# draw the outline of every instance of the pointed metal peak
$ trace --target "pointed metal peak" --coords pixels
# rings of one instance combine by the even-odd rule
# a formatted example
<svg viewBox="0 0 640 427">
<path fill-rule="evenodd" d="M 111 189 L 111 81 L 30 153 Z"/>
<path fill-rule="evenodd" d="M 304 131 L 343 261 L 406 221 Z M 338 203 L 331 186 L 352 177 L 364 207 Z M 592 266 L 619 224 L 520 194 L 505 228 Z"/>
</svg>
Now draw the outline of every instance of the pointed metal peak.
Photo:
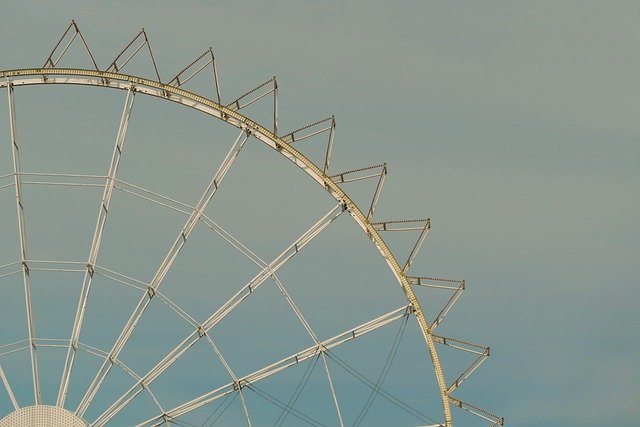
<svg viewBox="0 0 640 427">
<path fill-rule="evenodd" d="M 55 68 L 75 40 L 79 36 L 89 57 L 90 58 L 95 69 L 99 71 L 99 69 L 93 55 L 76 22 L 72 20 L 54 47 L 52 51 L 46 60 L 42 68 Z M 53 59 L 54 57 L 65 40 L 69 40 L 60 51 L 57 59 Z"/>
<path fill-rule="evenodd" d="M 110 64 L 106 71 L 120 72 L 139 52 L 146 44 L 158 82 L 162 82 L 160 76 L 153 52 L 147 35 L 143 27 L 140 32 L 125 46 Z M 133 51 L 128 58 L 119 64 L 117 63 L 124 54 Z M 142 42 L 134 47 L 135 43 L 139 42 L 142 36 Z"/>
<path fill-rule="evenodd" d="M 386 163 L 385 163 L 364 167 L 343 172 L 330 176 L 333 181 L 338 184 L 343 183 L 347 183 L 374 178 L 378 178 L 376 186 L 367 215 L 367 219 L 371 221 L 378 203 L 381 192 L 385 182 L 388 171 Z"/>
<path fill-rule="evenodd" d="M 221 104 L 221 99 L 219 82 L 215 57 L 213 52 L 213 48 L 211 46 L 174 76 L 167 84 L 177 87 L 184 85 L 208 66 L 211 65 L 213 73 L 213 81 L 215 88 L 218 104 Z M 188 71 L 192 73 L 183 78 L 183 74 L 187 74 Z"/>
<path fill-rule="evenodd" d="M 327 146 L 324 161 L 323 173 L 327 174 L 329 168 L 331 159 L 336 125 L 336 120 L 334 115 L 321 119 L 298 128 L 282 136 L 281 139 L 286 143 L 291 144 L 311 138 L 321 134 L 328 134 Z"/>
<path fill-rule="evenodd" d="M 271 94 L 273 94 L 273 131 L 274 135 L 277 135 L 278 121 L 278 87 L 276 77 L 273 76 L 265 82 L 246 92 L 226 105 L 227 108 L 237 111 L 254 103 Z M 254 96 L 248 102 L 245 98 L 250 98 L 250 94 Z"/>
</svg>

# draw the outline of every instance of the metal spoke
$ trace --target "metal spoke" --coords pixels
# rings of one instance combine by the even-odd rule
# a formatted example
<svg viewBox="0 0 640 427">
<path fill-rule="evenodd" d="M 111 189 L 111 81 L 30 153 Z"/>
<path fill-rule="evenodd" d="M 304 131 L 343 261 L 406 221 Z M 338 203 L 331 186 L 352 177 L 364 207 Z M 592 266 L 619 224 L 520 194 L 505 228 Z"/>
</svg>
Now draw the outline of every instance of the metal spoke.
<svg viewBox="0 0 640 427">
<path fill-rule="evenodd" d="M 22 185 L 46 185 L 53 186 L 76 187 L 104 188 L 105 184 L 100 182 L 107 180 L 107 176 L 80 174 L 63 173 L 23 172 L 20 174 L 24 177 L 29 177 L 31 180 L 23 180 Z M 67 180 L 63 181 L 59 179 L 66 178 Z"/>
<path fill-rule="evenodd" d="M 99 370 L 80 403 L 76 412 L 78 416 L 82 417 L 113 365 L 111 359 L 117 358 L 123 349 L 153 297 L 171 268 L 182 248 L 218 189 L 220 184 L 235 161 L 249 137 L 249 133 L 242 131 L 238 136 L 227 155 L 212 179 L 183 227 L 156 272 L 146 291 L 142 297 L 114 345 L 107 358 Z"/>
<path fill-rule="evenodd" d="M 277 276 L 273 273 L 273 279 L 289 305 L 307 332 L 315 343 L 315 344 L 319 344 L 317 337 L 310 325 L 285 288 Z M 333 400 L 340 425 L 344 427 L 344 425 L 336 393 L 333 384 L 324 353 L 322 353 L 323 364 L 324 366 Z"/>
<path fill-rule="evenodd" d="M 19 273 L 22 271 L 21 265 L 21 261 L 15 261 L 4 265 L 0 265 L 0 278 L 8 276 Z"/>
<path fill-rule="evenodd" d="M 21 173 L 20 167 L 19 154 L 13 84 L 8 81 L 8 91 L 9 115 L 14 178 L 18 219 L 18 226 L 20 246 L 20 251 L 25 298 L 25 302 L 30 348 L 30 355 L 35 404 L 41 404 L 41 393 L 36 350 L 35 343 L 35 330 L 34 317 L 31 294 L 31 288 L 29 276 L 29 267 L 27 263 L 27 247 L 25 227 L 24 208 L 24 201 L 22 192 Z"/>
<path fill-rule="evenodd" d="M 56 405 L 63 408 L 67 396 L 71 373 L 75 358 L 76 348 L 80 335 L 86 310 L 87 303 L 94 273 L 94 267 L 99 251 L 115 182 L 114 179 L 119 166 L 129 122 L 135 97 L 135 92 L 132 85 L 128 90 L 109 168 L 96 224 L 93 236 L 76 313 L 72 329 L 66 358 L 61 379 Z"/>
<path fill-rule="evenodd" d="M 340 204 L 333 208 L 283 252 L 264 268 L 238 292 L 226 302 L 214 313 L 171 351 L 146 374 L 139 382 L 134 385 L 105 411 L 93 424 L 102 425 L 114 416 L 150 384 L 191 348 L 215 326 L 240 304 L 280 268 L 313 239 L 344 211 L 344 207 Z"/>
<path fill-rule="evenodd" d="M 223 356 L 221 352 L 212 339 L 209 334 L 205 334 L 206 339 L 215 354 L 221 362 L 231 378 L 235 383 L 238 379 L 234 372 Z M 242 404 L 248 427 L 251 427 L 252 425 L 247 405 L 243 394 L 240 390 L 241 405 Z"/>
<path fill-rule="evenodd" d="M 29 348 L 29 339 L 23 340 L 7 344 L 0 347 L 0 358 L 10 354 L 20 351 L 25 350 Z"/>
<path fill-rule="evenodd" d="M 290 367 L 317 356 L 329 350 L 355 339 L 406 316 L 410 311 L 410 306 L 404 306 L 356 327 L 345 331 L 331 338 L 291 355 L 241 378 L 237 381 L 230 383 L 211 391 L 155 417 L 138 424 L 138 427 L 153 425 L 159 420 L 168 421 L 184 415 L 227 395 L 280 372 Z M 97 427 L 103 425 L 107 420 L 92 423 L 90 427 Z"/>
<path fill-rule="evenodd" d="M 1 365 L 0 366 L 0 377 L 7 392 L 14 408 L 14 410 L 18 410 L 19 406 L 15 397 L 13 393 L 12 389 L 4 372 Z"/>
<path fill-rule="evenodd" d="M 195 208 L 191 206 L 147 189 L 118 179 L 116 179 L 114 188 L 126 193 L 170 209 L 174 211 L 189 215 Z"/>
<path fill-rule="evenodd" d="M 336 411 L 339 423 L 341 427 L 344 427 L 344 420 L 343 420 L 336 392 L 333 383 L 332 379 L 324 351 L 321 356 L 323 361 L 324 368 L 328 379 L 330 390 L 332 394 L 333 401 Z"/>
</svg>

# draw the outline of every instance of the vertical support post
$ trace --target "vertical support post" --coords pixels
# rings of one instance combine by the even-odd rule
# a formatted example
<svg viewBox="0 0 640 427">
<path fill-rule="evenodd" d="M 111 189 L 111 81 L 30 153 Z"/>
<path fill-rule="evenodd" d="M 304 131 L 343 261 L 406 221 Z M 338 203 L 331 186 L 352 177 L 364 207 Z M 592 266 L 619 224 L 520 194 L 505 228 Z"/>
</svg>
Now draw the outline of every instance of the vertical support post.
<svg viewBox="0 0 640 427">
<path fill-rule="evenodd" d="M 10 81 L 7 86 L 11 140 L 14 179 L 18 220 L 19 242 L 20 240 L 20 255 L 22 268 L 28 331 L 30 345 L 29 345 L 35 404 L 41 404 L 41 392 L 36 351 L 34 317 L 32 304 L 30 280 L 29 275 L 29 268 L 27 264 L 27 246 L 25 229 L 24 204 L 22 189 L 16 119 L 13 84 Z"/>
<path fill-rule="evenodd" d="M 127 130 L 132 110 L 135 93 L 133 85 L 128 90 L 124 106 L 106 181 L 97 221 L 94 231 L 82 287 L 70 339 L 66 358 L 61 379 L 56 405 L 63 408 L 67 396 L 71 373 L 74 363 L 77 346 L 83 323 L 86 307 L 94 273 L 94 267 L 99 251 L 113 190 L 115 183 L 115 178 L 123 149 Z"/>
</svg>

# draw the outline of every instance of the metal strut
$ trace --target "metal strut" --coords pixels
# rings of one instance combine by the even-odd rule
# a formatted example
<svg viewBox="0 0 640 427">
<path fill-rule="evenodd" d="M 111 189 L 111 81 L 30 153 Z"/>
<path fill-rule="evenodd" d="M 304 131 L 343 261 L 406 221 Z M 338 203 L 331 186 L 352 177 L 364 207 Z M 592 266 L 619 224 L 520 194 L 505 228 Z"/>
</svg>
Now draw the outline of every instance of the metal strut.
<svg viewBox="0 0 640 427">
<path fill-rule="evenodd" d="M 99 71 L 99 69 L 92 53 L 87 43 L 77 25 L 73 19 L 60 39 L 54 47 L 51 53 L 45 62 L 42 68 L 55 68 L 76 38 L 78 36 L 79 36 L 92 62 L 95 69 Z M 67 43 L 58 57 L 54 62 L 53 57 L 63 41 L 67 36 L 72 29 L 75 31 L 69 42 Z"/>
<path fill-rule="evenodd" d="M 278 110 L 279 106 L 278 101 L 278 84 L 275 76 L 274 76 L 263 83 L 248 91 L 239 97 L 227 104 L 226 107 L 232 110 L 237 111 L 250 105 L 271 94 L 273 94 L 273 134 L 277 136 L 278 124 Z M 248 102 L 244 99 L 257 92 L 259 93 L 250 100 Z"/>
<path fill-rule="evenodd" d="M 29 345 L 34 395 L 36 405 L 41 404 L 41 391 L 36 350 L 36 338 L 29 272 L 29 267 L 27 261 L 27 244 L 25 227 L 24 206 L 21 177 L 17 131 L 13 83 L 7 82 L 8 91 L 9 115 L 11 138 L 14 179 L 18 220 L 18 226 L 20 246 L 20 252 L 25 298 L 25 302 L 29 339 L 30 347 Z"/>
<path fill-rule="evenodd" d="M 146 45 L 155 71 L 158 83 L 162 81 L 161 80 L 153 52 L 151 48 L 149 40 L 144 28 L 125 46 L 125 47 L 116 57 L 105 71 L 108 72 L 112 71 L 116 72 L 120 72 L 142 48 Z M 118 66 L 117 62 L 132 46 L 139 38 L 143 39 L 140 45 L 132 51 L 134 52 L 121 64 Z"/>
<path fill-rule="evenodd" d="M 431 222 L 429 218 L 424 219 L 399 220 L 372 222 L 372 226 L 379 231 L 420 231 L 419 235 L 406 261 L 402 270 L 405 274 L 412 264 L 423 244 L 431 227 Z"/>
<path fill-rule="evenodd" d="M 459 299 L 466 288 L 466 282 L 463 280 L 436 278 L 421 276 L 406 276 L 411 285 L 437 289 L 441 290 L 452 291 L 451 296 L 444 305 L 431 324 L 431 328 L 432 332 L 441 324 L 445 317 Z M 441 284 L 435 284 L 432 282 L 438 282 Z"/>
<path fill-rule="evenodd" d="M 88 299 L 94 273 L 95 264 L 98 256 L 111 199 L 115 183 L 115 179 L 123 149 L 127 130 L 131 115 L 135 93 L 133 85 L 128 90 L 109 168 L 102 198 L 95 227 L 78 304 L 60 384 L 56 405 L 60 407 L 64 407 L 69 385 L 71 373 L 75 359 L 77 343 L 79 339 L 82 327 Z"/>
<path fill-rule="evenodd" d="M 185 84 L 209 65 L 212 65 L 215 90 L 216 90 L 217 103 L 221 105 L 221 99 L 219 83 L 216 62 L 212 46 L 206 51 L 184 68 L 173 77 L 167 84 L 172 86 L 179 87 Z M 189 70 L 196 66 L 197 63 L 202 63 L 204 58 L 207 61 L 185 78 L 180 77 Z M 210 55 L 210 59 L 206 58 Z"/>
<path fill-rule="evenodd" d="M 0 367 L 0 379 L 1 379 L 13 406 L 14 410 L 18 410 L 19 406 L 13 392 L 11 387 L 1 366 Z"/>
</svg>

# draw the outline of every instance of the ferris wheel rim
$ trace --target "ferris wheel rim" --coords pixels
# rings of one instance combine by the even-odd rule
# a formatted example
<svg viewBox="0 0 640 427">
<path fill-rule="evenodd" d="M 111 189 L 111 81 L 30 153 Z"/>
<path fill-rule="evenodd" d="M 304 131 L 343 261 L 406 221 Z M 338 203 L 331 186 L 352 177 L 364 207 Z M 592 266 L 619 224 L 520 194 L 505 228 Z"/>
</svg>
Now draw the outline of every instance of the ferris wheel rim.
<svg viewBox="0 0 640 427">
<path fill-rule="evenodd" d="M 307 174 L 338 201 L 370 239 L 393 273 L 415 315 L 431 359 L 442 403 L 445 426 L 449 427 L 453 425 L 450 396 L 437 350 L 434 335 L 419 301 L 412 288 L 407 276 L 378 231 L 360 208 L 332 178 L 305 155 L 272 131 L 239 112 L 200 95 L 175 86 L 138 76 L 114 72 L 74 68 L 26 68 L 0 71 L 0 88 L 9 88 L 13 86 L 22 86 L 52 84 L 62 84 L 101 87 L 111 89 L 129 90 L 180 104 L 221 120 L 247 133 L 295 163 L 297 167 Z"/>
</svg>

